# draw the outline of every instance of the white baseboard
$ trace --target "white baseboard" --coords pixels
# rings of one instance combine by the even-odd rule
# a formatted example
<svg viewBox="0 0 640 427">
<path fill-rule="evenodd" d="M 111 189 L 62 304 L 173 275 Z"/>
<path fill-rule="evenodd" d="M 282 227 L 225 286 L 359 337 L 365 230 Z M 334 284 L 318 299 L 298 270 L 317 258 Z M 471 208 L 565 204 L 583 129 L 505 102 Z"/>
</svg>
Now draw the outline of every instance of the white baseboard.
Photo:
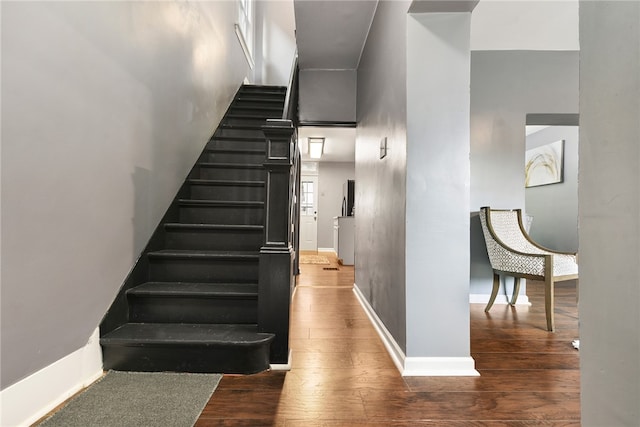
<svg viewBox="0 0 640 427">
<path fill-rule="evenodd" d="M 473 357 L 406 357 L 403 351 L 373 309 L 355 283 L 353 290 L 359 302 L 375 328 L 394 363 L 400 372 L 402 376 L 477 376 L 481 375 L 475 369 L 475 363 Z"/>
<path fill-rule="evenodd" d="M 271 364 L 269 368 L 273 371 L 289 371 L 291 370 L 292 362 L 292 352 L 290 348 L 288 355 L 288 359 L 286 364 Z"/>
<path fill-rule="evenodd" d="M 469 294 L 469 303 L 487 304 L 490 298 L 490 294 Z M 530 306 L 531 304 L 529 300 L 527 295 L 519 295 L 515 305 L 523 305 Z M 506 295 L 502 294 L 497 296 L 494 305 L 505 304 L 509 304 L 509 299 Z"/>
<path fill-rule="evenodd" d="M 471 357 L 406 357 L 405 362 L 404 369 L 402 373 L 403 376 L 480 376 L 479 372 L 475 370 L 475 360 Z"/>
<path fill-rule="evenodd" d="M 356 284 L 354 282 L 353 291 L 371 322 L 380 337 L 392 360 L 402 375 L 404 368 L 405 354 L 381 320 L 375 312 Z"/>
<path fill-rule="evenodd" d="M 318 247 L 317 252 L 329 252 L 337 255 L 337 254 L 334 248 L 319 248 Z"/>
<path fill-rule="evenodd" d="M 16 427 L 29 426 L 37 421 L 74 394 L 95 381 L 103 374 L 102 354 L 99 342 L 99 331 L 96 329 L 85 346 L 22 380 L 0 391 L 0 405 L 2 409 L 0 423 L 1 427 Z"/>
</svg>

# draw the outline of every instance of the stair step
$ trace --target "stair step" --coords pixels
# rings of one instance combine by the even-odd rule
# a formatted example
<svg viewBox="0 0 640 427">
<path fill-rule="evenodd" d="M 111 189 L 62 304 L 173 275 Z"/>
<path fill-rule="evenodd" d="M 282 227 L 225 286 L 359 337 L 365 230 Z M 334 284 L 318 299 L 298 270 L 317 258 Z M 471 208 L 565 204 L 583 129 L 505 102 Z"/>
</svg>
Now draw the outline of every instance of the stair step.
<svg viewBox="0 0 640 427">
<path fill-rule="evenodd" d="M 246 283 L 258 281 L 259 259 L 259 253 L 255 251 L 221 251 L 199 250 L 166 249 L 148 253 L 149 267 L 150 265 L 149 281 L 156 282 L 199 282 L 204 283 L 241 282 Z"/>
<path fill-rule="evenodd" d="M 263 243 L 264 226 L 258 225 L 232 225 L 210 224 L 194 224 L 168 223 L 164 226 L 166 233 L 165 244 L 166 248 L 177 249 L 212 250 L 217 251 L 221 250 L 240 251 L 255 251 L 259 250 Z"/>
<path fill-rule="evenodd" d="M 241 102 L 246 103 L 265 104 L 274 106 L 275 105 L 280 105 L 284 104 L 284 96 L 279 97 L 275 98 L 261 97 L 256 94 L 242 94 L 235 100 Z"/>
<path fill-rule="evenodd" d="M 266 146 L 266 140 L 264 134 L 254 137 L 239 137 L 234 135 L 228 136 L 216 135 L 207 143 L 206 148 L 231 149 L 237 148 L 242 149 L 246 148 L 251 149 L 261 149 L 265 150 Z"/>
<path fill-rule="evenodd" d="M 218 251 L 196 250 L 172 250 L 166 249 L 147 253 L 150 259 L 177 259 L 198 260 L 205 259 L 209 260 L 246 261 L 257 261 L 260 253 L 252 251 Z"/>
<path fill-rule="evenodd" d="M 230 298 L 257 299 L 258 284 L 254 283 L 204 283 L 182 282 L 147 282 L 127 291 L 127 295 L 146 296 L 185 297 L 220 298 Z"/>
<path fill-rule="evenodd" d="M 201 160 L 210 163 L 227 163 L 238 164 L 247 163 L 262 164 L 266 159 L 266 152 L 264 146 L 260 148 L 249 148 L 245 149 L 239 148 L 235 149 L 229 148 L 205 148 Z"/>
<path fill-rule="evenodd" d="M 260 201 L 228 201 L 206 200 L 181 199 L 178 201 L 179 213 L 179 222 L 183 223 L 198 224 L 232 224 L 255 225 L 261 225 L 264 220 L 264 202 Z"/>
<path fill-rule="evenodd" d="M 195 283 L 173 282 L 148 282 L 126 291 L 130 306 L 129 315 L 129 321 L 139 323 L 161 323 L 248 324 L 257 322 L 257 309 L 258 285 L 254 283 Z"/>
<path fill-rule="evenodd" d="M 107 334 L 100 341 L 103 348 L 104 369 L 131 371 L 154 372 L 160 371 L 206 373 L 234 373 L 247 374 L 261 372 L 269 368 L 269 347 L 275 335 L 258 332 L 257 325 L 213 324 L 136 323 L 127 323 Z"/>
<path fill-rule="evenodd" d="M 235 201 L 264 201 L 265 197 L 265 181 L 241 181 L 219 180 L 190 179 L 186 181 L 190 186 L 190 193 L 191 199 L 204 200 Z"/>
<path fill-rule="evenodd" d="M 262 163 L 256 163 L 250 164 L 242 163 L 200 162 L 194 170 L 194 174 L 199 175 L 191 177 L 196 179 L 221 180 L 256 181 L 263 181 L 266 174 L 265 169 Z"/>
</svg>

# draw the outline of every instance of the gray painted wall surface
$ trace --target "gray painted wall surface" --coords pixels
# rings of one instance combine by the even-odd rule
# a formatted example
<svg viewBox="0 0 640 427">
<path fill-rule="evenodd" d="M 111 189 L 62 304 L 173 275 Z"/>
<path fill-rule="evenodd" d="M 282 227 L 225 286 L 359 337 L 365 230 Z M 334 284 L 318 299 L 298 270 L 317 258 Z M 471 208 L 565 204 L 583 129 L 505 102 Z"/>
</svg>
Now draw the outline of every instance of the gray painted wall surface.
<svg viewBox="0 0 640 427">
<path fill-rule="evenodd" d="M 355 122 L 356 118 L 356 84 L 357 74 L 355 70 L 301 70 L 299 77 L 300 90 L 299 99 L 299 117 L 301 121 Z"/>
<path fill-rule="evenodd" d="M 355 163 L 351 162 L 319 162 L 318 183 L 319 188 L 317 238 L 319 248 L 334 248 L 333 235 L 333 218 L 341 215 L 343 194 L 343 184 L 350 179 L 355 179 Z"/>
<path fill-rule="evenodd" d="M 524 170 L 526 113 L 578 113 L 578 52 L 569 51 L 473 51 L 471 57 L 471 171 L 470 210 L 476 211 L 483 206 L 490 206 L 494 208 L 525 208 Z M 471 294 L 489 294 L 491 285 L 491 271 L 479 222 L 476 217 L 471 226 Z"/>
<path fill-rule="evenodd" d="M 236 19 L 234 2 L 183 3 L 105 2 L 6 2 L 2 4 L 2 300 L 1 305 L 2 327 L 2 389 L 84 346 L 101 319 L 166 208 L 221 117 L 248 70 L 232 26 Z"/>
<path fill-rule="evenodd" d="M 640 419 L 640 233 L 640 100 L 640 2 L 604 2 L 580 1 L 580 186 L 579 190 L 580 210 L 579 219 L 580 257 L 581 421 L 583 426 L 637 426 Z"/>
<path fill-rule="evenodd" d="M 398 344 L 406 353 L 405 239 L 406 170 L 407 162 L 406 63 L 407 12 L 410 1 L 384 1 L 379 3 L 358 69 L 356 161 L 356 243 L 355 250 L 358 267 L 356 271 L 356 283 Z M 383 160 L 379 158 L 380 140 L 385 137 L 388 142 L 388 154 Z"/>
<path fill-rule="evenodd" d="M 526 149 L 534 148 L 560 140 L 564 140 L 564 179 L 562 183 L 535 187 L 525 188 L 525 211 L 534 217 L 530 232 L 531 237 L 540 244 L 549 248 L 562 251 L 574 252 L 578 251 L 578 126 L 552 126 L 526 137 Z"/>
<path fill-rule="evenodd" d="M 409 14 L 407 36 L 407 127 L 406 270 L 407 344 L 406 355 L 410 357 L 469 357 L 469 169 L 470 133 L 469 122 L 470 88 L 470 13 Z"/>
</svg>

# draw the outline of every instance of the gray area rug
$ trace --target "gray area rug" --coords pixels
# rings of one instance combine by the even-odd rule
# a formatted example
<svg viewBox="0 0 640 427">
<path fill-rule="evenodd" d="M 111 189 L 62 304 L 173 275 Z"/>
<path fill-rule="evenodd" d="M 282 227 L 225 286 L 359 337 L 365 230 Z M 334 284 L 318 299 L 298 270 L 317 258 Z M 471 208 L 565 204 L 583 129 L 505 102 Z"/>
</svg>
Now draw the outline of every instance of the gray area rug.
<svg viewBox="0 0 640 427">
<path fill-rule="evenodd" d="M 166 426 L 173 427 L 192 427 L 223 376 L 218 374 L 154 373 L 124 372 L 109 371 L 103 378 L 72 399 L 60 410 L 38 425 L 45 427 L 145 427 Z"/>
</svg>

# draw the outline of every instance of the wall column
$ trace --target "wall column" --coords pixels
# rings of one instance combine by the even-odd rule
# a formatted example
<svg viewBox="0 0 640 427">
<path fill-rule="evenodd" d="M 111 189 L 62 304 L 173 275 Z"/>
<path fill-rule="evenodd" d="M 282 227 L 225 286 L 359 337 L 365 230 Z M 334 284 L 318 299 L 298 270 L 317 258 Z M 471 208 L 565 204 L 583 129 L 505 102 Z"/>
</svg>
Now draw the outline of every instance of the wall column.
<svg viewBox="0 0 640 427">
<path fill-rule="evenodd" d="M 579 172 L 580 310 L 581 409 L 583 426 L 621 425 L 637 425 L 640 415 L 640 269 L 639 265 L 640 239 L 640 2 L 608 2 L 580 1 L 580 161 Z"/>
<path fill-rule="evenodd" d="M 470 12 L 455 13 L 429 13 L 409 14 L 407 25 L 407 152 L 406 243 L 406 305 L 407 339 L 404 375 L 477 375 L 470 353 L 469 296 L 470 146 Z"/>
</svg>

